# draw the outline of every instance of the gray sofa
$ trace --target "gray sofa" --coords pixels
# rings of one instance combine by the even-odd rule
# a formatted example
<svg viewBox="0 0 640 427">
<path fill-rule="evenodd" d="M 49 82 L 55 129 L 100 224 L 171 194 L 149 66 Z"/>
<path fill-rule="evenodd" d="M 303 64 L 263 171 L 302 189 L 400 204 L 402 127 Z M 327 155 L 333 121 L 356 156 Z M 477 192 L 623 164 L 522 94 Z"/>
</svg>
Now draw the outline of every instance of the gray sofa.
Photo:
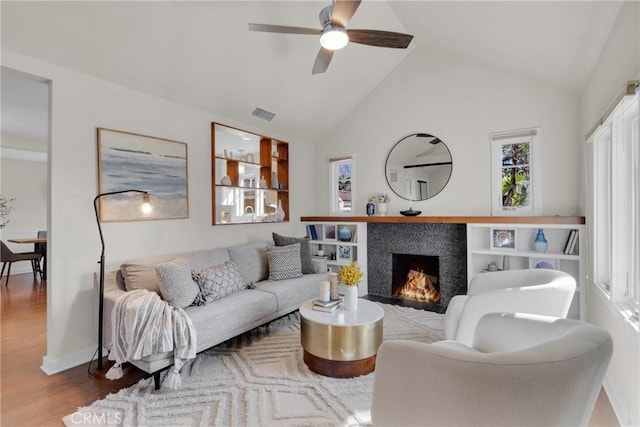
<svg viewBox="0 0 640 427">
<path fill-rule="evenodd" d="M 159 280 L 154 269 L 156 265 L 178 259 L 187 260 L 192 269 L 204 268 L 230 261 L 237 266 L 243 278 L 253 289 L 244 289 L 202 306 L 189 306 L 184 309 L 195 327 L 198 353 L 282 316 L 297 310 L 304 301 L 314 298 L 318 295 L 318 283 L 326 278 L 326 266 L 314 261 L 312 266 L 314 273 L 304 274 L 298 278 L 273 281 L 268 280 L 269 274 L 269 267 L 266 248 L 274 243 L 265 241 L 220 248 L 168 255 L 141 258 L 125 261 L 120 268 L 105 272 L 103 347 L 109 348 L 112 334 L 111 313 L 117 299 L 126 292 L 134 288 L 147 288 L 152 290 Z M 161 353 L 130 362 L 144 371 L 154 375 L 155 385 L 159 387 L 160 373 L 173 364 L 173 353 Z M 97 300 L 98 287 L 96 283 L 94 291 Z"/>
</svg>

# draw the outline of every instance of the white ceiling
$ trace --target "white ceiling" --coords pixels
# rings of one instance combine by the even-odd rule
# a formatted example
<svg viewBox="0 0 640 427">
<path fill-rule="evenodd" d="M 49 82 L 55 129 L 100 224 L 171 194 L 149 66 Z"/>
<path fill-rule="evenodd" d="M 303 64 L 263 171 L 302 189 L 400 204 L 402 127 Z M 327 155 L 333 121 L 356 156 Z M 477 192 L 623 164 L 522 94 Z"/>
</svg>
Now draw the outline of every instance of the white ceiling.
<svg viewBox="0 0 640 427">
<path fill-rule="evenodd" d="M 490 2 L 380 1 L 363 1 L 348 27 L 407 32 L 415 36 L 408 50 L 385 49 L 353 44 L 336 53 L 326 74 L 312 75 L 311 68 L 319 47 L 317 36 L 272 34 L 249 32 L 246 24 L 253 22 L 319 28 L 318 13 L 329 1 L 261 1 L 94 2 L 2 2 L 2 47 L 35 57 L 243 123 L 279 138 L 316 141 L 333 127 L 389 74 L 413 50 L 427 57 L 434 50 L 443 51 L 563 89 L 579 92 L 583 87 L 609 33 L 621 6 L 621 2 L 603 1 Z M 249 116 L 256 106 L 275 112 L 276 117 L 270 124 Z"/>
</svg>

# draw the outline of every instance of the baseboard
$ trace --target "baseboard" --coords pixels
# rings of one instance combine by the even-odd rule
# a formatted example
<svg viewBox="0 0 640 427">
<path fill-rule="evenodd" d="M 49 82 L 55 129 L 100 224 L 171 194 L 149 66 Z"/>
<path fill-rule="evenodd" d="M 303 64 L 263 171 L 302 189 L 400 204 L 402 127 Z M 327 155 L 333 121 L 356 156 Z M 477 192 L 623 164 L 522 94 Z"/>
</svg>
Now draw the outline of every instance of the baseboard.
<svg viewBox="0 0 640 427">
<path fill-rule="evenodd" d="M 60 358 L 54 359 L 48 356 L 43 356 L 43 363 L 40 368 L 46 375 L 53 375 L 66 370 L 89 362 L 93 356 L 97 348 L 93 347 L 78 351 L 64 356 Z M 102 354 L 107 354 L 106 352 Z"/>
<path fill-rule="evenodd" d="M 625 426 L 629 425 L 629 415 L 626 410 L 624 405 L 614 387 L 607 374 L 603 382 L 603 386 L 618 422 L 619 426 Z"/>
</svg>

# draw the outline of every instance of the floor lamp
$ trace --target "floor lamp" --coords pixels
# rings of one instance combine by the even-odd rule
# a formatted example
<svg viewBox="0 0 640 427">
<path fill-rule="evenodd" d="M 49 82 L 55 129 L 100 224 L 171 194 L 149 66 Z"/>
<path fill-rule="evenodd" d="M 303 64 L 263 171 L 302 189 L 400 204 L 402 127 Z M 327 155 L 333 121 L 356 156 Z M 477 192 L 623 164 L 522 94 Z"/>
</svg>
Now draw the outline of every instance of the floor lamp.
<svg viewBox="0 0 640 427">
<path fill-rule="evenodd" d="M 125 190 L 102 193 L 97 195 L 94 200 L 94 209 L 99 232 L 102 249 L 100 259 L 98 262 L 100 265 L 99 288 L 98 338 L 98 363 L 97 370 L 102 372 L 103 368 L 102 358 L 103 338 L 103 327 L 104 305 L 104 261 L 105 247 L 98 209 L 98 200 L 105 196 L 128 193 L 138 193 L 142 194 L 142 202 L 141 209 L 146 215 L 151 211 L 150 198 L 150 194 L 146 191 L 131 189 L 129 190 Z"/>
</svg>

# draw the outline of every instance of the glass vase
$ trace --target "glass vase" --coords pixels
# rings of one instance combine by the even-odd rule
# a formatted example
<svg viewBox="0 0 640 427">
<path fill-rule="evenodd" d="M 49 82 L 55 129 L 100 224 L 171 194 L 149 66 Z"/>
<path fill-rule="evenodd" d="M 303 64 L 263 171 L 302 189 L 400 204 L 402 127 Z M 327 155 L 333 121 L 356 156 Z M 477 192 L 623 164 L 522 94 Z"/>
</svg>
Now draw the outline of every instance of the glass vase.
<svg viewBox="0 0 640 427">
<path fill-rule="evenodd" d="M 534 249 L 538 252 L 546 252 L 548 247 L 548 243 L 544 234 L 544 232 L 542 228 L 538 229 L 536 237 L 534 243 Z"/>
</svg>

